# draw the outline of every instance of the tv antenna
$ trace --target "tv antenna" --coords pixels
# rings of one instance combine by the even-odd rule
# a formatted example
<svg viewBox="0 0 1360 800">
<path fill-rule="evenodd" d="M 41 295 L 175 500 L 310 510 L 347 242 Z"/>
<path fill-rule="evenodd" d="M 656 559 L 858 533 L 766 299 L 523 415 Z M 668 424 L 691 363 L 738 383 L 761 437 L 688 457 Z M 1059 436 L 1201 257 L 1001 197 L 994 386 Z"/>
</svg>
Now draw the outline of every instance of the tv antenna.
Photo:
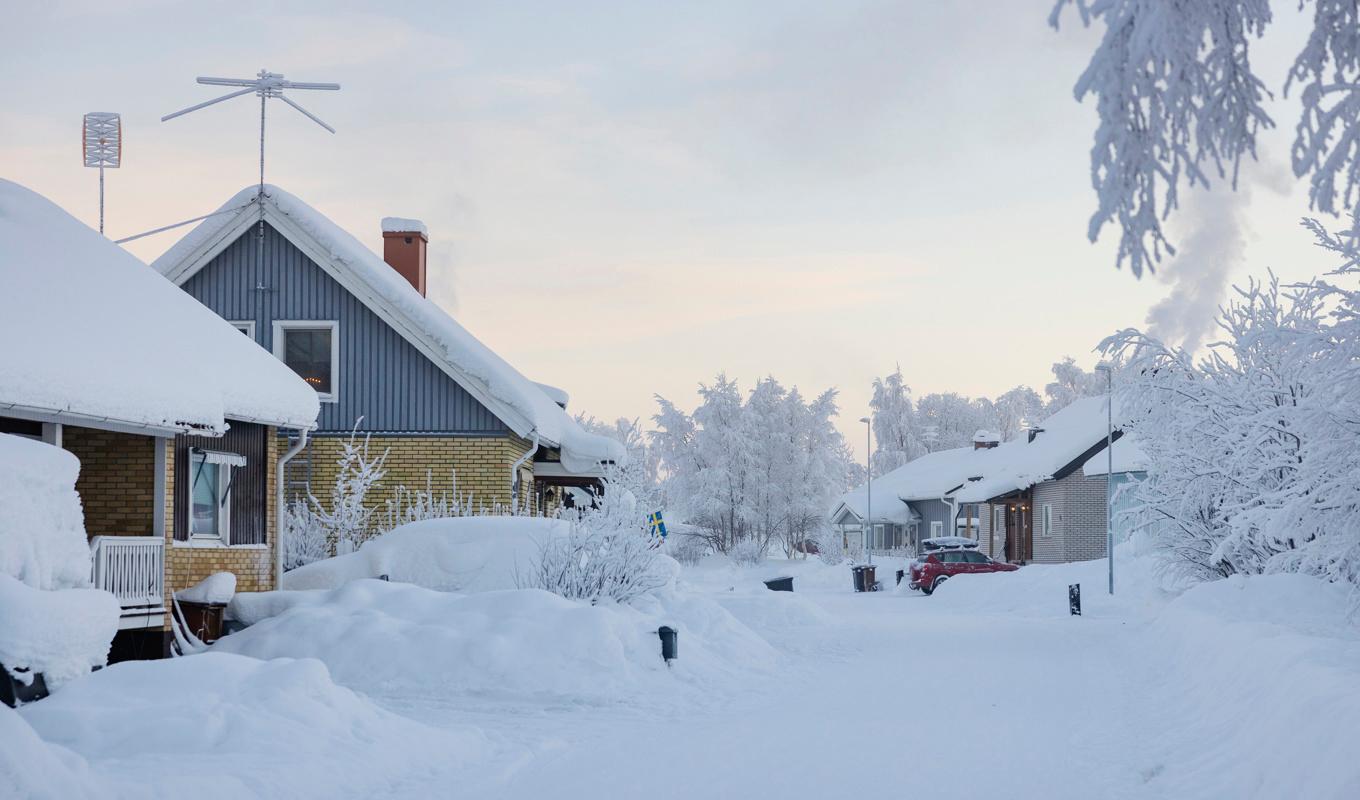
<svg viewBox="0 0 1360 800">
<path fill-rule="evenodd" d="M 121 119 L 119 113 L 105 112 L 92 112 L 84 115 L 82 135 L 84 167 L 99 168 L 99 233 L 104 234 L 104 210 L 105 168 L 119 168 L 121 161 Z"/>
<path fill-rule="evenodd" d="M 199 76 L 196 80 L 201 85 L 243 87 L 238 90 L 208 101 L 200 103 L 162 117 L 160 121 L 164 122 L 233 98 L 253 93 L 260 97 L 260 132 L 259 147 L 260 151 L 259 196 L 262 202 L 264 191 L 266 101 L 271 98 L 279 99 L 334 135 L 335 129 L 284 94 L 284 90 L 324 90 L 335 91 L 341 88 L 338 83 L 310 83 L 285 80 L 284 75 L 261 69 L 255 79 L 237 79 Z"/>
</svg>

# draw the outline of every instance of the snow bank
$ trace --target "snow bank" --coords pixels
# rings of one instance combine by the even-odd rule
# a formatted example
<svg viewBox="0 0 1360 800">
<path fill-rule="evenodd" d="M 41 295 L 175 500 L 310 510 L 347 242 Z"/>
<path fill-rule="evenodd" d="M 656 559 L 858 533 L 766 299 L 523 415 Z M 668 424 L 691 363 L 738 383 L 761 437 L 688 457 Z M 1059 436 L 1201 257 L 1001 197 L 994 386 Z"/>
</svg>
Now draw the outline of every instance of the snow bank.
<svg viewBox="0 0 1360 800">
<path fill-rule="evenodd" d="M 483 757 L 485 743 L 478 733 L 433 729 L 378 708 L 368 700 L 331 682 L 322 663 L 305 660 L 259 661 L 219 652 L 185 658 L 117 664 L 69 686 L 65 691 L 21 710 L 22 716 L 43 739 L 77 753 L 99 777 L 100 796 L 197 798 L 387 796 L 405 781 L 418 780 L 432 770 Z M 58 772 L 43 781 L 56 787 L 64 777 Z M 32 740 L 19 743 L 42 756 Z M 0 715 L 0 725 L 14 724 Z"/>
<path fill-rule="evenodd" d="M 182 602 L 222 604 L 229 603 L 235 594 L 236 576 L 229 572 L 219 572 L 208 576 L 194 586 L 175 592 L 175 598 Z"/>
<path fill-rule="evenodd" d="M 0 775 L 0 797 L 36 800 L 70 800 L 107 797 L 107 792 L 101 789 L 82 759 L 65 749 L 42 740 L 20 713 L 0 704 Z"/>
<path fill-rule="evenodd" d="M 27 668 L 31 671 L 43 673 L 49 689 L 54 689 L 106 662 L 110 644 L 116 632 L 121 609 L 115 597 L 107 592 L 91 589 L 37 590 L 7 575 L 0 575 L 0 662 L 10 668 Z"/>
<path fill-rule="evenodd" d="M 1153 681 L 1157 704 L 1168 711 L 1168 737 L 1157 745 L 1170 760 L 1176 750 L 1193 748 L 1200 753 L 1192 770 L 1168 769 L 1152 786 L 1171 786 L 1177 796 L 1256 797 L 1360 797 L 1360 740 L 1354 733 L 1360 710 L 1360 631 L 1346 620 L 1347 590 L 1308 576 L 1279 574 L 1266 576 L 1236 577 L 1197 585 L 1169 604 L 1149 629 L 1149 640 L 1162 653 L 1175 680 Z M 1207 718 L 1197 709 L 1212 709 Z"/>
<path fill-rule="evenodd" d="M 527 436 L 532 431 L 561 448 L 562 462 L 571 471 L 597 470 L 601 461 L 623 462 L 627 455 L 622 445 L 610 438 L 588 433 L 544 392 L 454 320 L 434 302 L 421 295 L 384 260 L 313 207 L 276 186 L 265 185 L 266 213 L 277 214 L 297 227 L 366 285 L 380 302 L 411 322 L 412 332 L 430 346 L 459 374 L 466 376 L 491 397 L 516 411 L 529 424 L 517 432 Z M 223 204 L 221 211 L 240 209 L 236 214 L 224 213 L 204 221 L 152 263 L 153 269 L 173 278 L 189 257 L 213 236 L 235 224 L 242 214 L 257 215 L 257 185 L 250 185 Z"/>
<path fill-rule="evenodd" d="M 89 586 L 91 565 L 80 499 L 75 490 L 79 464 L 75 456 L 62 449 L 18 436 L 0 434 L 0 574 L 9 575 L 36 589 L 57 589 Z"/>
<path fill-rule="evenodd" d="M 0 180 L 0 327 L 0 341 L 24 344 L 0 348 L 0 406 L 16 405 L 173 429 L 190 426 L 222 432 L 227 416 L 295 427 L 313 427 L 319 408 L 316 393 L 280 361 L 244 337 L 227 322 L 147 266 L 40 195 L 10 181 Z"/>
<path fill-rule="evenodd" d="M 609 604 L 591 606 L 535 589 L 497 591 L 460 595 L 404 584 L 368 580 L 351 582 L 331 592 L 279 593 L 304 595 L 289 610 L 219 640 L 212 649 L 263 658 L 312 657 L 325 661 L 336 681 L 367 693 L 389 696 L 446 696 L 458 694 L 515 699 L 541 698 L 591 702 L 614 702 L 644 689 L 651 693 L 675 686 L 678 679 L 702 685 L 724 674 L 770 667 L 775 655 L 769 644 L 711 601 L 674 594 L 653 597 L 641 608 Z M 657 629 L 665 623 L 680 630 L 680 660 L 669 670 L 661 659 Z"/>
<path fill-rule="evenodd" d="M 528 517 L 462 517 L 411 522 L 364 543 L 358 551 L 309 564 L 285 573 L 281 585 L 287 590 L 332 589 L 354 580 L 388 575 L 390 580 L 445 591 L 474 592 L 518 588 L 519 577 L 531 574 L 545 542 L 568 533 L 569 523 L 559 520 Z"/>
</svg>

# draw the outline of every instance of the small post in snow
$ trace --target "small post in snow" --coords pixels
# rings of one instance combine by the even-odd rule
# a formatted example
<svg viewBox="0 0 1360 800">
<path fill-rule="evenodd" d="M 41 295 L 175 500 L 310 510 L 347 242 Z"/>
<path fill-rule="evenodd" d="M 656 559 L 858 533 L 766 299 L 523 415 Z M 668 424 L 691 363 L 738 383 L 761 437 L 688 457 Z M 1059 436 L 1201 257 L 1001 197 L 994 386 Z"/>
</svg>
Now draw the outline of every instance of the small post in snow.
<svg viewBox="0 0 1360 800">
<path fill-rule="evenodd" d="M 1081 599 L 1080 584 L 1071 584 L 1068 588 L 1070 615 L 1077 616 L 1082 615 L 1081 606 Z"/>
</svg>

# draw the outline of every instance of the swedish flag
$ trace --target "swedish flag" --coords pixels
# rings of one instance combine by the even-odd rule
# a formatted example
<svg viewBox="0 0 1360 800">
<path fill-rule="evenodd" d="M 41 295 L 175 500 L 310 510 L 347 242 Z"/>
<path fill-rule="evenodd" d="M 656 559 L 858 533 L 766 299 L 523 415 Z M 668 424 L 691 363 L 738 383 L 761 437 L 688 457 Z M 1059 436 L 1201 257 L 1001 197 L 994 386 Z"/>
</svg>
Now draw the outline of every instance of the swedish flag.
<svg viewBox="0 0 1360 800">
<path fill-rule="evenodd" d="M 648 524 L 652 534 L 664 541 L 667 536 L 667 529 L 663 517 L 662 512 L 658 511 L 648 515 Z"/>
</svg>

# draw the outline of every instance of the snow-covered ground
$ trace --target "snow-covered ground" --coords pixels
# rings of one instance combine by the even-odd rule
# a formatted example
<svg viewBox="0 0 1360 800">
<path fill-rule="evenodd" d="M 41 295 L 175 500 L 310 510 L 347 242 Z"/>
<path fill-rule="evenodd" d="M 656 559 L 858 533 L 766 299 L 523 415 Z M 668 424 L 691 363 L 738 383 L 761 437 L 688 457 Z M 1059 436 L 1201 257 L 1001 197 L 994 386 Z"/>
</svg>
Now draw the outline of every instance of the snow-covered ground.
<svg viewBox="0 0 1360 800">
<path fill-rule="evenodd" d="M 583 606 L 531 589 L 460 595 L 367 580 L 337 590 L 306 593 L 307 601 L 224 641 L 213 652 L 166 663 L 116 665 L 18 713 L 1 710 L 0 793 L 9 777 L 38 796 L 167 794 L 241 795 L 525 798 L 878 796 L 1099 798 L 1360 798 L 1360 631 L 1344 618 L 1345 592 L 1310 578 L 1286 575 L 1219 581 L 1175 597 L 1161 592 L 1139 558 L 1121 563 L 1119 596 L 1104 594 L 1104 562 L 1023 569 L 1015 573 L 956 578 L 929 598 L 907 591 L 854 595 L 848 569 L 808 560 L 743 569 L 714 558 L 683 571 L 676 587 L 632 608 Z M 655 626 L 668 622 L 681 629 L 678 662 L 661 667 Z M 1087 615 L 1067 616 L 1066 586 L 1082 585 Z M 794 574 L 795 593 L 768 592 L 760 579 Z M 896 562 L 879 566 L 890 587 Z"/>
</svg>

